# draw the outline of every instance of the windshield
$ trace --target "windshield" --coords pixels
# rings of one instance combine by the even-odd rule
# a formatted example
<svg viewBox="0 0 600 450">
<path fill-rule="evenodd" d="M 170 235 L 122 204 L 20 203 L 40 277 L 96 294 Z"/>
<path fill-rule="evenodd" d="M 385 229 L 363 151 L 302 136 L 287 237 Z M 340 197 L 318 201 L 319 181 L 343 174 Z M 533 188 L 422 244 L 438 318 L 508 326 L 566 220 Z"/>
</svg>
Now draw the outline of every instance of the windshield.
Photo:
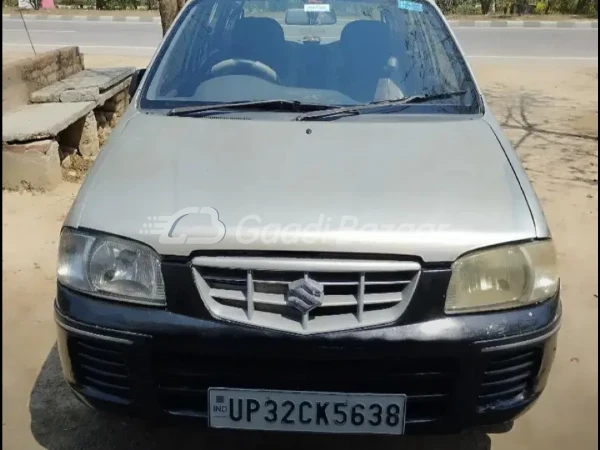
<svg viewBox="0 0 600 450">
<path fill-rule="evenodd" d="M 161 109 L 229 103 L 277 100 L 338 107 L 390 101 L 416 96 L 434 96 L 429 100 L 392 110 L 395 115 L 409 111 L 442 114 L 471 114 L 481 111 L 478 94 L 464 60 L 447 28 L 436 9 L 425 1 L 385 0 L 360 1 L 336 0 L 273 0 L 255 1 L 223 0 L 191 0 L 173 27 L 150 69 L 142 90 L 140 104 L 142 108 Z M 458 92 L 462 95 L 438 95 Z"/>
</svg>

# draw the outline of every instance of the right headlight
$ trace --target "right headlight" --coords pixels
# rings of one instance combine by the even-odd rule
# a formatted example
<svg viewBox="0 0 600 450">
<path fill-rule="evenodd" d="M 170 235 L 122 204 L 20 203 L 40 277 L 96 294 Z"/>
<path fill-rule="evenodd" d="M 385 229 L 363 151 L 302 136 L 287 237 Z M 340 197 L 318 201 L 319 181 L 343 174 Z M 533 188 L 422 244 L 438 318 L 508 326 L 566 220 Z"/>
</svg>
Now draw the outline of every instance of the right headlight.
<svg viewBox="0 0 600 450">
<path fill-rule="evenodd" d="M 155 306 L 165 306 L 166 302 L 164 286 L 159 257 L 151 248 L 139 243 L 105 234 L 86 232 L 65 228 L 61 233 L 58 262 L 58 281 L 66 287 L 111 300 Z"/>
<path fill-rule="evenodd" d="M 481 312 L 512 308 L 540 302 L 555 295 L 559 288 L 559 281 L 555 249 L 551 239 L 524 244 L 505 246 L 473 253 L 457 260 L 452 267 L 452 275 L 447 294 L 445 309 L 447 313 Z"/>
</svg>

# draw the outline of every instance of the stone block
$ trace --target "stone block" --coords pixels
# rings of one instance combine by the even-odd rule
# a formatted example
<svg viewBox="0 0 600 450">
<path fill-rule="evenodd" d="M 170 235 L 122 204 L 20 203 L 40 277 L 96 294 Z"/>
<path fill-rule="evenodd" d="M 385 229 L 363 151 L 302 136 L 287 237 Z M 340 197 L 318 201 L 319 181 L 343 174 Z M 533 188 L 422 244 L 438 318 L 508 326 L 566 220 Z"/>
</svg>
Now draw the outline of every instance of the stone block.
<svg viewBox="0 0 600 450">
<path fill-rule="evenodd" d="M 55 103 L 60 102 L 60 97 L 61 91 L 53 91 L 49 93 L 46 92 L 37 91 L 31 94 L 31 102 L 36 104 L 39 103 Z M 47 79 L 44 79 L 43 82 L 47 84 Z"/>
<path fill-rule="evenodd" d="M 57 142 L 52 139 L 47 139 L 43 140 L 35 141 L 29 143 L 9 144 L 3 144 L 3 151 L 8 151 L 22 154 L 30 152 L 36 152 L 40 154 L 45 154 L 56 146 L 58 146 Z"/>
<path fill-rule="evenodd" d="M 63 92 L 72 90 L 79 91 L 91 88 L 97 89 L 102 93 L 102 97 L 99 103 L 103 103 L 108 98 L 113 96 L 115 92 L 119 92 L 128 86 L 131 76 L 136 69 L 132 67 L 124 67 L 120 68 L 92 69 L 84 70 L 63 78 L 55 80 L 49 85 L 31 94 L 31 102 L 38 103 L 56 102 Z M 53 72 L 48 75 L 49 78 L 58 75 Z"/>
<path fill-rule="evenodd" d="M 93 156 L 99 152 L 100 146 L 98 136 L 98 128 L 95 116 L 93 111 L 88 113 L 85 117 L 79 120 L 60 133 L 59 137 L 59 141 L 62 146 L 74 147 L 77 148 L 80 154 L 85 157 Z"/>
<path fill-rule="evenodd" d="M 99 145 L 102 146 L 107 142 L 108 138 L 109 137 L 112 130 L 109 126 L 102 126 L 98 128 L 98 133 Z"/>
<path fill-rule="evenodd" d="M 70 125 L 88 114 L 94 108 L 94 102 L 79 102 L 75 103 L 45 103 L 25 106 L 20 109 L 3 113 L 3 131 L 2 138 L 3 142 L 26 142 L 55 136 Z"/>
<path fill-rule="evenodd" d="M 77 153 L 78 149 L 76 147 L 72 147 L 64 145 L 60 145 L 59 148 L 59 155 L 62 162 L 65 158 L 66 158 Z"/>
<path fill-rule="evenodd" d="M 72 160 L 71 155 L 67 155 L 64 159 L 61 160 L 61 167 L 65 169 L 70 169 L 72 166 Z"/>
<path fill-rule="evenodd" d="M 74 90 L 67 90 L 61 93 L 60 94 L 60 102 L 81 102 L 92 101 L 97 102 L 99 99 L 99 88 L 84 88 L 86 89 Z"/>
<path fill-rule="evenodd" d="M 21 152 L 7 151 L 3 145 L 2 158 L 2 176 L 3 188 L 19 188 L 23 186 L 27 186 L 36 189 L 50 190 L 56 187 L 62 180 L 62 176 L 58 148 L 58 144 L 54 143 L 48 151 L 44 154 L 37 151 Z"/>
<path fill-rule="evenodd" d="M 27 104 L 31 93 L 39 90 L 51 83 L 65 78 L 65 72 L 70 75 L 83 70 L 83 59 L 78 47 L 67 47 L 24 58 L 20 58 L 15 61 L 4 63 L 2 68 L 3 112 L 12 110 Z"/>
</svg>

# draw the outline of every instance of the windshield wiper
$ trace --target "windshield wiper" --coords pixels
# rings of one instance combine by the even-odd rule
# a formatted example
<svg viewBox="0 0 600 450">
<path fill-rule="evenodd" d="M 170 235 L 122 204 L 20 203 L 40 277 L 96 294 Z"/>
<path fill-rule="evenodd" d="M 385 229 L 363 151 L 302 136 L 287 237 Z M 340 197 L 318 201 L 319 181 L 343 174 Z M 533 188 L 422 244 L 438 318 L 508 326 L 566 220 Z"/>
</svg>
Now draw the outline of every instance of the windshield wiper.
<svg viewBox="0 0 600 450">
<path fill-rule="evenodd" d="M 341 117 L 351 115 L 358 115 L 368 111 L 377 110 L 393 106 L 423 103 L 431 100 L 435 100 L 449 98 L 466 94 L 468 91 L 463 90 L 461 91 L 453 91 L 436 94 L 425 94 L 406 97 L 399 99 L 379 101 L 358 105 L 327 109 L 323 111 L 309 112 L 301 115 L 295 118 L 296 121 L 317 120 L 336 117 L 337 116 Z"/>
<path fill-rule="evenodd" d="M 296 112 L 305 111 L 319 111 L 332 108 L 330 105 L 303 103 L 304 102 L 278 99 L 269 100 L 238 102 L 229 102 L 206 105 L 202 105 L 178 107 L 172 109 L 166 114 L 169 116 L 186 116 L 191 115 L 198 116 L 204 114 L 211 114 L 215 111 L 224 110 L 245 110 L 288 111 Z"/>
</svg>

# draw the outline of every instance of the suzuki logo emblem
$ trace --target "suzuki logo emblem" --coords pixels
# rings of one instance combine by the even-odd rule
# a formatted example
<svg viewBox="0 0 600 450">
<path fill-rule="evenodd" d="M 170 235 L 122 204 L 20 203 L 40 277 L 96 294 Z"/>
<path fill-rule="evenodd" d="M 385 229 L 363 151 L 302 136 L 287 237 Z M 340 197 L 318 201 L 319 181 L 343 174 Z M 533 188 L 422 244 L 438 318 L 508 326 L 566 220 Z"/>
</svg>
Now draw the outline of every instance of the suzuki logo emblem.
<svg viewBox="0 0 600 450">
<path fill-rule="evenodd" d="M 322 305 L 324 293 L 324 289 L 323 285 L 309 278 L 304 278 L 295 281 L 289 284 L 288 293 L 286 300 L 287 304 L 295 308 L 303 314 L 305 314 Z"/>
</svg>

